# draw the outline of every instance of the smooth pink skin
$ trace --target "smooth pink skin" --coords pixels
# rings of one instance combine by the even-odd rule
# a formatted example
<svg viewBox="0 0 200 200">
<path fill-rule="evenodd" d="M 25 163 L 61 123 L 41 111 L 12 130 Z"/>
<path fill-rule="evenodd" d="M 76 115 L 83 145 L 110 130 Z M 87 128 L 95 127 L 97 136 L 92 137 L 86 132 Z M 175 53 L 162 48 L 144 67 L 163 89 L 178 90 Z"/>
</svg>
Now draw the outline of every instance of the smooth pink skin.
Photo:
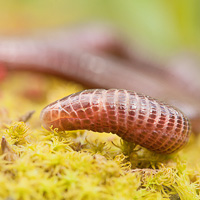
<svg viewBox="0 0 200 200">
<path fill-rule="evenodd" d="M 195 87 L 195 91 L 191 90 L 193 82 L 189 84 L 177 75 L 172 73 L 161 67 L 162 64 L 153 61 L 142 54 L 136 49 L 132 49 L 125 40 L 125 42 L 108 29 L 100 28 L 93 28 L 89 27 L 75 31 L 62 31 L 50 34 L 46 36 L 36 36 L 31 38 L 13 39 L 9 38 L 0 40 L 0 61 L 10 70 L 31 70 L 58 75 L 71 80 L 76 81 L 92 88 L 124 88 L 132 90 L 152 96 L 158 99 L 163 100 L 177 107 L 185 113 L 191 120 L 200 122 L 200 86 Z M 195 123 L 193 127 L 197 132 L 200 130 L 199 123 Z"/>
<path fill-rule="evenodd" d="M 53 125 L 53 128 L 58 128 L 59 131 L 72 130 L 90 130 L 98 132 L 111 132 L 116 134 L 127 141 L 136 143 L 152 151 L 168 154 L 180 150 L 188 141 L 191 132 L 189 121 L 181 111 L 167 104 L 158 101 L 150 97 L 127 90 L 122 90 L 112 89 L 108 90 L 102 89 L 95 89 L 93 90 L 85 90 L 81 92 L 70 95 L 51 104 L 42 110 L 40 118 L 43 126 L 47 129 Z"/>
</svg>

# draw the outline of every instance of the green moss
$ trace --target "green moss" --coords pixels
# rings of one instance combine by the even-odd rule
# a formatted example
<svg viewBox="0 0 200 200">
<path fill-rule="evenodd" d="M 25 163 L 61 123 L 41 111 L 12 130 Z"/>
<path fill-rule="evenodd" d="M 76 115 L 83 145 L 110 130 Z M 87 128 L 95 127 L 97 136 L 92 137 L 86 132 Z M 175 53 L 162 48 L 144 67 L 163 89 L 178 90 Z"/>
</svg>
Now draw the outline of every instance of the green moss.
<svg viewBox="0 0 200 200">
<path fill-rule="evenodd" d="M 137 145 L 120 140 L 116 135 L 103 133 L 94 133 L 90 131 L 71 131 L 58 133 L 56 130 L 48 131 L 41 127 L 39 121 L 39 114 L 42 108 L 48 103 L 68 94 L 82 89 L 81 86 L 51 78 L 49 79 L 43 78 L 45 89 L 45 97 L 40 101 L 36 101 L 29 99 L 23 95 L 23 82 L 20 75 L 11 75 L 1 86 L 3 96 L 0 100 L 1 105 L 5 105 L 0 110 L 1 127 L 0 132 L 0 137 L 4 136 L 10 145 L 0 158 L 0 195 L 1 199 L 18 199 L 22 200 L 37 199 L 74 199 L 79 200 L 92 199 L 106 199 L 110 200 L 123 199 L 131 199 L 136 200 L 143 199 L 147 200 L 158 199 L 177 199 L 186 200 L 199 199 L 200 177 L 199 153 L 195 153 L 200 149 L 200 138 L 192 139 L 189 144 L 177 154 L 165 156 L 153 153 Z M 25 113 L 33 109 L 34 106 L 36 113 L 28 123 L 20 122 L 17 119 Z M 22 107 L 16 105 L 20 100 Z M 15 84 L 15 89 L 11 88 L 11 84 Z M 8 101 L 13 98 L 17 101 Z M 29 74 L 31 77 L 36 75 Z M 55 92 L 54 96 L 51 91 Z M 20 79 L 20 83 L 16 82 Z M 9 156 L 4 156 L 9 153 Z"/>
</svg>

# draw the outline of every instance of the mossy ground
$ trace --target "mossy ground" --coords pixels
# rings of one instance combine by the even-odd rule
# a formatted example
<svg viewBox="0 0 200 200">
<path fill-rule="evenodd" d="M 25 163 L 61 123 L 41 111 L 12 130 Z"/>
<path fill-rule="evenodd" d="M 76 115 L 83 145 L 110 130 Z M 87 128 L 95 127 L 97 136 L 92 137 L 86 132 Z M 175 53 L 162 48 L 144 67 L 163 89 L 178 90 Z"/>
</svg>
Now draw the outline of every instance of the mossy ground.
<svg viewBox="0 0 200 200">
<path fill-rule="evenodd" d="M 17 73 L 15 74 L 8 74 L 6 78 L 0 82 L 0 137 L 5 136 L 6 139 L 13 151 L 2 154 L 0 158 L 0 199 L 18 200 L 41 199 L 74 199 L 78 200 L 109 199 L 107 200 L 144 199 L 149 200 L 172 199 L 191 200 L 200 199 L 200 138 L 192 136 L 188 145 L 181 151 L 173 155 L 161 155 L 153 153 L 136 145 L 122 141 L 116 135 L 103 133 L 94 133 L 90 131 L 77 131 L 63 132 L 59 133 L 55 130 L 49 131 L 44 130 L 40 125 L 39 116 L 40 112 L 44 106 L 53 101 L 70 94 L 85 89 L 76 83 L 68 82 L 54 78 L 31 73 Z M 18 122 L 25 116 L 23 115 L 35 109 L 34 114 L 28 122 Z"/>
</svg>

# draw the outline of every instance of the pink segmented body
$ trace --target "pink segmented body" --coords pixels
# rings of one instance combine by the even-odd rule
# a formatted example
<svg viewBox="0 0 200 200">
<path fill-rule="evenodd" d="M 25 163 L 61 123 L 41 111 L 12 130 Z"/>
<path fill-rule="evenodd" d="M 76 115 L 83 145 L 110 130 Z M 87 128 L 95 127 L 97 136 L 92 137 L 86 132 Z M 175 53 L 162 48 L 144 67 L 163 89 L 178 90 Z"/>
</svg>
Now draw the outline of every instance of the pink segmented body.
<svg viewBox="0 0 200 200">
<path fill-rule="evenodd" d="M 188 120 L 181 111 L 165 103 L 159 101 L 150 97 L 127 90 L 109 89 L 110 90 L 100 89 L 94 89 L 92 90 L 85 90 L 81 92 L 73 94 L 57 101 L 45 107 L 41 113 L 41 120 L 44 127 L 48 129 L 51 125 L 59 130 L 90 130 L 98 132 L 111 132 L 118 135 L 123 139 L 130 142 L 134 142 L 152 151 L 160 153 L 172 153 L 182 148 L 188 141 L 190 134 L 190 124 Z"/>
</svg>

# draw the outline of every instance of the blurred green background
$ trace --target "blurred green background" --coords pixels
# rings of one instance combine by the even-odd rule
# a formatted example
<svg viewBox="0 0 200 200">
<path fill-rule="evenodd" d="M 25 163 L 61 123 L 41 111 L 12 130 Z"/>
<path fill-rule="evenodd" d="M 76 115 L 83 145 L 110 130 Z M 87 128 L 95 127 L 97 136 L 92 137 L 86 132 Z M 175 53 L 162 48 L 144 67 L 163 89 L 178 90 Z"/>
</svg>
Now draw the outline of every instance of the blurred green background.
<svg viewBox="0 0 200 200">
<path fill-rule="evenodd" d="M 162 56 L 170 56 L 178 52 L 185 50 L 199 52 L 200 48 L 199 32 L 200 0 L 113 0 L 12 0 L 0 0 L 0 34 L 5 35 L 28 34 L 33 32 L 38 29 L 54 28 L 63 27 L 68 27 L 72 25 L 90 22 L 105 22 L 110 24 L 119 29 L 128 38 L 130 38 L 149 50 L 154 52 Z"/>
</svg>

